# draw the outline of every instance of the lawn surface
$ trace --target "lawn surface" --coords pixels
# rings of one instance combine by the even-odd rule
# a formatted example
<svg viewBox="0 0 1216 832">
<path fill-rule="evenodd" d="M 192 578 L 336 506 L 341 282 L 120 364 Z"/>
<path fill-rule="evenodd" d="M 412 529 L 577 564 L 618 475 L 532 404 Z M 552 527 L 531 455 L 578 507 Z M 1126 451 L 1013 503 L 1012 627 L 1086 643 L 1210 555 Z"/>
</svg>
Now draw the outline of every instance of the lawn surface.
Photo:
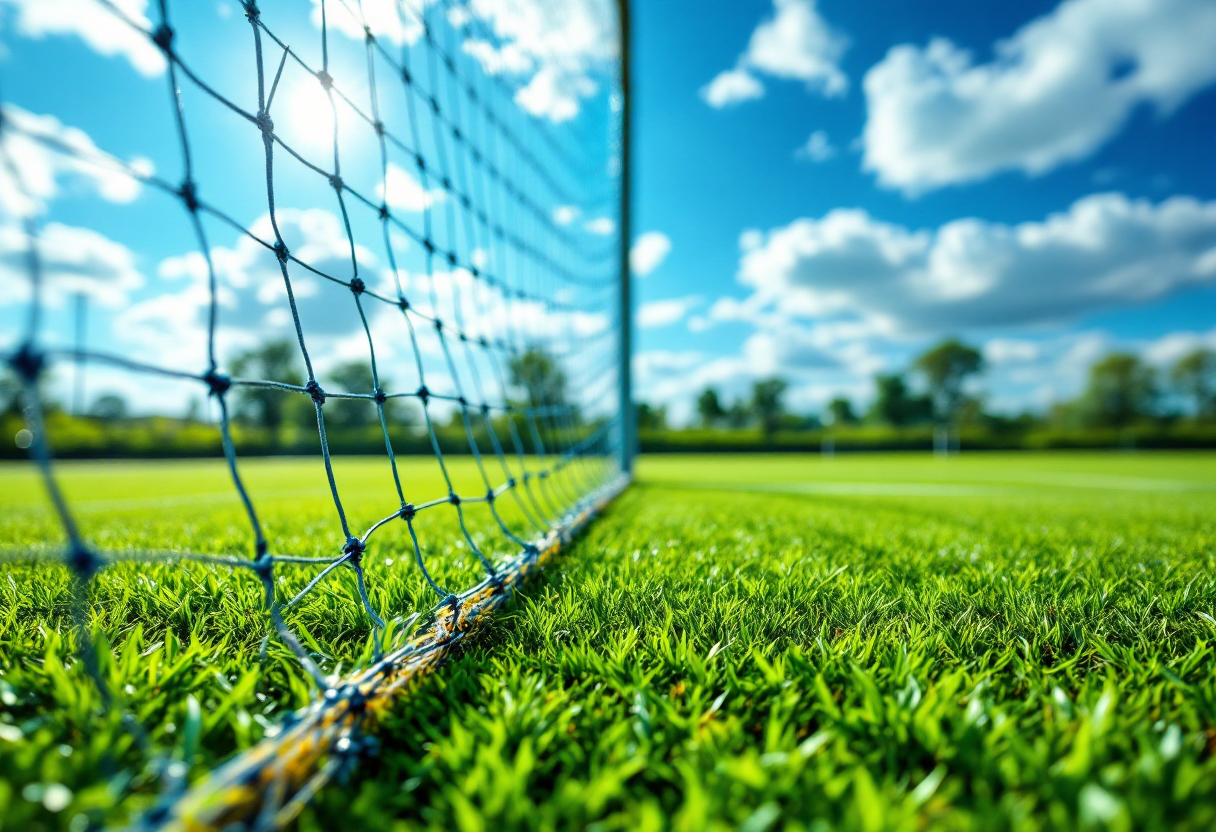
<svg viewBox="0 0 1216 832">
<path fill-rule="evenodd" d="M 328 789 L 302 819 L 302 828 L 506 829 L 923 828 L 1213 828 L 1216 816 L 1216 456 L 1210 454 L 966 455 L 945 461 L 922 456 L 661 457 L 641 460 L 637 482 L 541 580 L 532 584 L 464 654 L 407 696 L 380 736 L 382 749 L 347 785 Z M 101 717 L 81 663 L 69 662 L 67 575 L 52 567 L 9 565 L 0 587 L 0 829 L 85 828 L 88 818 L 118 820 L 153 796 L 141 779 L 147 757 L 114 714 L 130 710 L 149 730 L 151 747 L 188 762 L 194 775 L 256 738 L 311 692 L 289 653 L 272 639 L 265 664 L 257 660 L 265 628 L 256 580 L 211 567 L 126 565 L 107 570 L 94 582 L 93 624 L 113 647 L 101 660 L 120 707 Z M 194 462 L 63 466 L 67 489 L 87 535 L 100 547 L 249 553 L 249 530 L 220 465 Z M 277 552 L 331 555 L 343 541 L 320 467 L 313 459 L 246 462 L 251 489 Z M 328 672 L 349 668 L 367 653 L 371 633 L 345 569 L 289 614 Z M 368 556 L 372 601 L 389 617 L 432 605 L 402 530 L 393 526 Z M 27 467 L 0 468 L 0 545 L 54 541 L 57 527 Z M 394 509 L 395 495 L 382 460 L 338 461 L 338 482 L 353 525 L 360 530 Z M 437 580 L 456 589 L 478 580 L 478 568 L 446 510 L 420 531 Z M 403 472 L 421 500 L 445 493 L 432 462 L 416 460 Z M 505 554 L 485 516 L 475 515 L 472 532 L 482 548 Z M 461 461 L 458 487 L 476 488 L 475 469 Z M 285 594 L 308 578 L 285 574 Z"/>
</svg>

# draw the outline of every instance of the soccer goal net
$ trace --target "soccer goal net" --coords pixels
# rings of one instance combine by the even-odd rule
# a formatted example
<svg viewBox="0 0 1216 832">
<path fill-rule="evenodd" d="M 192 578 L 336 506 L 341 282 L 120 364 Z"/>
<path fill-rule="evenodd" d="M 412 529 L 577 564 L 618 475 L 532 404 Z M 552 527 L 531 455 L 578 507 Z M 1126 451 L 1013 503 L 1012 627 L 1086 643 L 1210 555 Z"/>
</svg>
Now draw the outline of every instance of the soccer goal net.
<svg viewBox="0 0 1216 832">
<path fill-rule="evenodd" d="M 5 358 L 4 458 L 28 458 L 47 495 L 46 522 L 12 523 L 5 558 L 27 570 L 58 569 L 74 646 L 107 708 L 135 712 L 97 666 L 95 586 L 111 572 L 133 592 L 160 592 L 152 571 L 169 565 L 225 577 L 224 592 L 246 591 L 261 627 L 260 654 L 288 654 L 312 686 L 312 704 L 269 727 L 264 740 L 187 790 L 181 761 L 165 756 L 151 774 L 162 796 L 141 822 L 148 827 L 279 826 L 368 747 L 362 738 L 410 680 L 436 664 L 529 573 L 551 556 L 626 480 L 629 468 L 627 223 L 627 96 L 620 45 L 626 15 L 614 0 L 81 0 L 1 3 L 8 56 L 0 96 L 0 346 Z M 148 494 L 168 481 L 146 463 L 84 466 L 65 457 L 214 456 L 188 476 L 224 478 L 232 509 L 203 534 L 195 521 L 179 523 L 192 494 Z M 324 516 L 310 517 L 288 490 L 263 496 L 270 456 L 288 456 L 323 487 Z M 313 637 L 329 616 L 343 620 L 361 645 L 347 662 L 331 660 Z M 124 490 L 143 480 L 146 489 L 124 506 Z"/>
</svg>

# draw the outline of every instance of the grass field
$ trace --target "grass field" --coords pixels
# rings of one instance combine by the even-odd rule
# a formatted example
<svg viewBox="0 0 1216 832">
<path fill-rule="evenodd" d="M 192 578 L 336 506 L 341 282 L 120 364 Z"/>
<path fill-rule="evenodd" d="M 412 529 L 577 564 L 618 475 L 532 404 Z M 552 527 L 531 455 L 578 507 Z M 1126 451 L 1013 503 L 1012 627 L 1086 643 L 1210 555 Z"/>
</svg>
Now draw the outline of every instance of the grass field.
<svg viewBox="0 0 1216 832">
<path fill-rule="evenodd" d="M 1210 829 L 1216 818 L 1216 454 L 1163 454 L 802 457 L 660 457 L 641 460 L 637 482 L 542 579 L 530 585 L 465 653 L 406 697 L 380 737 L 383 748 L 345 785 L 326 790 L 300 820 L 303 829 L 748 829 Z M 253 741 L 311 693 L 288 651 L 272 641 L 265 663 L 257 661 L 265 624 L 256 581 L 214 567 L 125 565 L 105 571 L 95 582 L 92 622 L 117 707 L 103 711 L 68 643 L 68 576 L 57 568 L 12 564 L 0 579 L 0 829 L 68 828 L 119 822 L 154 797 L 144 775 L 148 754 L 116 714 L 131 711 L 150 732 L 151 750 L 186 762 L 193 777 Z M 249 531 L 220 464 L 196 462 L 63 465 L 65 484 L 87 534 L 102 547 L 248 552 Z M 329 555 L 342 543 L 318 461 L 264 460 L 245 463 L 252 491 L 278 551 Z M 370 630 L 344 570 L 289 615 L 328 673 L 348 668 L 369 654 Z M 373 601 L 398 619 L 432 603 L 399 528 L 368 554 Z M 54 540 L 59 534 L 29 467 L 0 468 L 0 545 Z M 356 529 L 394 510 L 394 495 L 382 460 L 342 459 L 337 475 Z M 445 512 L 421 530 L 437 580 L 456 589 L 477 581 L 479 570 Z M 434 464 L 418 459 L 405 473 L 424 498 L 443 493 Z M 477 517 L 474 536 L 490 542 L 486 518 Z M 471 466 L 459 464 L 458 479 L 473 483 Z M 285 594 L 306 579 L 286 574 Z"/>
</svg>

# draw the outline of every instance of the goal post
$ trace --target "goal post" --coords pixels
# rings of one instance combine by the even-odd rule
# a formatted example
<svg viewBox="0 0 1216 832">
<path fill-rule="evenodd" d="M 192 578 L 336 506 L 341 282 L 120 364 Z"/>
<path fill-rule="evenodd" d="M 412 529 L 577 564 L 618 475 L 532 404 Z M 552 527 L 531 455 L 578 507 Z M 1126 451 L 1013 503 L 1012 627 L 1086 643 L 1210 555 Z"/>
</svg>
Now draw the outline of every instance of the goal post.
<svg viewBox="0 0 1216 832">
<path fill-rule="evenodd" d="M 269 828 L 288 824 L 317 790 L 370 751 L 369 734 L 410 683 L 439 665 L 528 578 L 558 554 L 631 480 L 637 439 L 632 401 L 631 190 L 632 107 L 629 0 L 317 0 L 307 7 L 278 0 L 222 0 L 219 13 L 182 1 L 83 0 L 87 14 L 26 50 L 0 94 L 0 330 L 6 389 L 16 391 L 0 419 L 9 459 L 26 454 L 45 487 L 58 531 L 0 541 L 0 569 L 65 570 L 80 669 L 117 709 L 89 638 L 99 576 L 119 564 L 150 572 L 174 563 L 224 573 L 263 596 L 264 640 L 289 650 L 315 697 L 248 750 L 188 790 L 188 770 L 125 713 L 159 795 L 141 828 Z M 215 457 L 239 517 L 210 539 L 163 516 L 141 529 L 81 507 L 62 457 L 157 455 Z M 289 509 L 267 497 L 251 471 L 262 454 L 303 456 L 316 469 L 329 506 L 317 538 L 293 533 Z M 369 659 L 354 674 L 327 666 L 306 623 L 327 596 L 346 599 L 369 631 Z M 346 464 L 357 453 L 385 484 L 373 495 Z M 48 93 L 44 80 L 70 77 L 85 107 Z M 430 597 L 423 607 L 397 607 L 410 581 Z M 126 65 L 118 90 L 108 73 L 89 72 L 98 62 Z M 115 495 L 101 472 L 90 487 Z M 153 89 L 164 110 L 146 111 Z"/>
</svg>

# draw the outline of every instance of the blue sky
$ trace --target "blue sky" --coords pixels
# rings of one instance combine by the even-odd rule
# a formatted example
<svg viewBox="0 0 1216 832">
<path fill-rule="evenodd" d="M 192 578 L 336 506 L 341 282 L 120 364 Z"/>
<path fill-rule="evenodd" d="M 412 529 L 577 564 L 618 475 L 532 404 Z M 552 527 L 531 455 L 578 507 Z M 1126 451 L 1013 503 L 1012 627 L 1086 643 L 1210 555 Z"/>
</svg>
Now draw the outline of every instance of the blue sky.
<svg viewBox="0 0 1216 832">
<path fill-rule="evenodd" d="M 864 406 L 874 373 L 898 370 L 934 339 L 957 334 L 984 348 L 990 366 L 982 386 L 991 407 L 1011 413 L 1077 393 L 1089 363 L 1109 349 L 1134 349 L 1162 367 L 1199 343 L 1216 346 L 1216 52 L 1216 7 L 1208 0 L 1080 0 L 1010 3 L 802 0 L 635 0 L 637 383 L 639 395 L 687 419 L 693 397 L 707 385 L 741 396 L 759 376 L 784 376 L 793 408 L 810 413 L 841 392 Z M 192 231 L 175 204 L 117 174 L 50 164 L 26 147 L 24 160 L 42 173 L 38 207 L 52 240 L 86 262 L 62 263 L 63 271 L 96 276 L 92 337 L 98 347 L 193 366 L 200 356 L 200 273 Z M 180 169 L 160 57 L 91 0 L 0 0 L 0 99 L 44 130 L 64 132 L 176 183 Z M 481 54 L 461 56 L 510 79 L 520 90 L 515 103 L 549 122 L 562 141 L 594 141 L 610 118 L 604 72 L 612 56 L 602 7 L 562 4 L 567 31 L 549 30 L 531 0 L 469 0 L 496 34 Z M 249 228 L 266 219 L 259 136 L 183 84 L 202 185 Z M 250 30 L 234 0 L 171 3 L 181 47 L 204 76 L 247 103 L 253 67 Z M 221 228 L 212 237 L 239 308 L 258 311 L 254 318 L 231 314 L 222 338 L 229 353 L 285 325 L 256 287 L 274 281 L 274 264 Z M 338 274 L 346 256 L 330 190 L 304 179 L 281 187 L 295 237 Z M 287 71 L 276 128 L 323 158 L 329 129 L 316 130 L 317 90 Z M 577 211 L 550 200 L 555 220 L 593 249 L 609 209 L 605 190 L 573 183 Z M 317 53 L 316 4 L 265 1 L 266 19 L 294 45 Z M 179 409 L 189 392 L 104 372 L 90 381 L 91 390 L 115 389 L 148 409 Z M 21 306 L 13 232 L 0 226 L 0 273 L 8 302 L 0 305 L 0 343 L 12 344 Z M 361 27 L 335 23 L 334 76 L 355 85 L 362 68 Z M 400 159 L 394 206 L 415 219 L 440 202 Z M 331 299 L 317 291 L 314 314 L 333 360 L 358 354 L 360 346 L 337 331 L 352 320 L 323 318 Z M 377 225 L 356 219 L 360 268 L 383 272 Z M 584 337 L 603 331 L 607 306 L 592 298 L 572 326 Z M 389 40 L 401 34 L 386 16 L 392 0 L 363 0 L 370 25 Z M 343 176 L 376 178 L 378 154 L 347 152 Z M 63 303 L 50 317 L 48 339 L 67 340 L 71 322 Z M 420 269 L 417 248 L 404 247 L 402 270 Z M 121 0 L 132 16 L 151 15 L 145 0 Z M 487 256 L 453 236 L 463 259 Z M 356 142 L 359 125 L 342 122 L 343 135 Z M 406 116 L 386 104 L 386 123 Z"/>
<path fill-rule="evenodd" d="M 1209 264 L 1195 264 L 1216 242 L 1209 225 L 1216 185 L 1216 56 L 1209 47 L 1216 8 L 1209 3 L 1075 0 L 1069 3 L 876 2 L 637 2 L 637 66 L 639 231 L 659 231 L 670 239 L 670 254 L 639 286 L 644 322 L 639 337 L 644 392 L 686 414 L 690 397 L 707 383 L 737 394 L 758 374 L 777 373 L 791 379 L 793 403 L 814 410 L 838 390 L 865 402 L 872 372 L 896 370 L 934 338 L 956 334 L 986 346 L 991 370 L 984 386 L 992 406 L 1011 411 L 1075 393 L 1092 358 L 1109 348 L 1137 349 L 1162 364 L 1189 346 L 1216 338 L 1216 295 Z M 1009 262 L 975 286 L 907 287 L 926 266 L 925 246 L 958 268 L 973 264 L 962 246 Z M 1057 251 L 1036 253 L 1005 239 L 1019 224 L 1040 224 L 1063 214 Z M 874 263 L 831 243 L 832 233 L 845 234 L 856 248 L 881 240 L 913 246 L 902 267 Z M 1190 244 L 1170 236 L 1167 203 L 1178 196 L 1190 198 L 1204 228 Z M 711 81 L 741 67 L 763 94 L 735 101 L 707 102 Z M 967 244 L 911 239 L 972 218 L 983 222 Z M 1067 242 L 1087 229 L 1098 236 L 1096 252 Z M 966 284 L 946 263 L 935 279 Z M 953 67 L 926 69 L 934 50 Z M 740 239 L 755 245 L 749 272 Z M 825 219 L 841 208 L 854 211 L 833 224 Z M 892 269 L 885 279 L 851 271 Z M 1146 273 L 1117 277 L 1118 268 L 1143 268 Z M 951 82 L 979 92 L 950 92 Z"/>
</svg>

